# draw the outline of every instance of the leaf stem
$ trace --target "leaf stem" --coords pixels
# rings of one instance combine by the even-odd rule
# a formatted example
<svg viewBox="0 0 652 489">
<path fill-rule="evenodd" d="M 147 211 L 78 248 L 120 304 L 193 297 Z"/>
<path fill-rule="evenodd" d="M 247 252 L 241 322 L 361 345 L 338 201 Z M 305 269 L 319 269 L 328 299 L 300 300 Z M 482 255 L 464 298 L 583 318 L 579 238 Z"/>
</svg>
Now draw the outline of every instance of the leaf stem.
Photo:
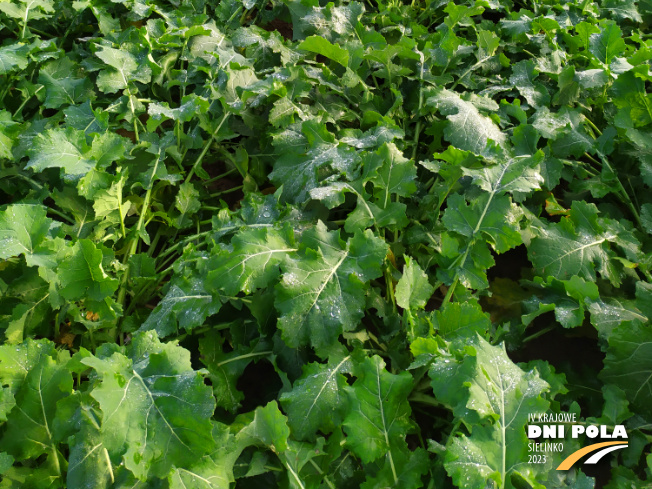
<svg viewBox="0 0 652 489">
<path fill-rule="evenodd" d="M 477 62 L 464 72 L 458 79 L 451 87 L 451 88 L 448 90 L 453 91 L 460 82 L 475 69 L 491 58 L 491 56 L 486 56 Z"/>
<path fill-rule="evenodd" d="M 413 145 L 412 160 L 415 160 L 417 153 L 418 144 L 421 130 L 422 126 L 422 122 L 420 116 L 423 104 L 423 85 L 424 69 L 425 61 L 423 53 L 419 52 L 420 58 L 420 64 L 419 93 L 419 100 L 417 112 L 416 111 L 417 123 L 415 129 L 415 134 L 413 140 Z"/>
<path fill-rule="evenodd" d="M 643 228 L 642 222 L 639 213 L 629 196 L 616 172 L 611 165 L 606 157 L 600 152 L 597 152 L 598 155 L 602 163 L 607 170 L 614 175 L 621 199 L 626 206 L 628 207 L 634 218 L 639 228 Z"/>
<path fill-rule="evenodd" d="M 20 114 L 22 110 L 29 100 L 33 97 L 44 88 L 45 88 L 45 86 L 41 86 L 31 95 L 25 99 L 14 113 L 12 117 L 12 118 L 16 118 L 18 114 Z"/>
<path fill-rule="evenodd" d="M 217 127 L 210 136 L 206 142 L 200 154 L 194 163 L 190 171 L 185 180 L 186 184 L 191 179 L 196 169 L 203 159 L 207 153 L 214 139 L 224 123 L 230 115 L 230 113 L 226 112 Z"/>
<path fill-rule="evenodd" d="M 240 185 L 223 191 L 212 194 L 209 195 L 210 198 L 214 198 L 219 196 L 222 195 L 231 193 L 242 189 L 244 185 Z"/>
<path fill-rule="evenodd" d="M 335 487 L 328 477 L 314 461 L 313 459 L 309 459 L 310 462 L 317 471 L 322 477 L 324 482 L 327 484 L 330 489 L 335 489 Z"/>
</svg>

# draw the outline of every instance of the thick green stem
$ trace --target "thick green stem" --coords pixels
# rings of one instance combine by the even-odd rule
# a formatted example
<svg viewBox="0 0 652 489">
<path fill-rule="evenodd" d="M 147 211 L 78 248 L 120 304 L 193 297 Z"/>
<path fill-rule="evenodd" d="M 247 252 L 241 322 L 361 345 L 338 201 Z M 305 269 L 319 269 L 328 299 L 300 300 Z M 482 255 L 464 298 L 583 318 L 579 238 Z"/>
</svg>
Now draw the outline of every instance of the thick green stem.
<svg viewBox="0 0 652 489">
<path fill-rule="evenodd" d="M 157 156 L 145 197 L 137 225 L 135 236 L 133 237 L 127 252 L 123 258 L 123 264 L 128 264 L 129 257 L 136 253 L 143 227 L 150 203 L 152 192 L 154 185 L 154 180 L 158 166 L 161 161 L 162 156 L 159 152 Z M 123 307 L 126 296 L 128 283 L 130 272 L 130 268 L 128 265 L 122 277 L 118 297 L 118 304 Z M 114 328 L 111 332 L 115 338 L 118 331 Z"/>
</svg>

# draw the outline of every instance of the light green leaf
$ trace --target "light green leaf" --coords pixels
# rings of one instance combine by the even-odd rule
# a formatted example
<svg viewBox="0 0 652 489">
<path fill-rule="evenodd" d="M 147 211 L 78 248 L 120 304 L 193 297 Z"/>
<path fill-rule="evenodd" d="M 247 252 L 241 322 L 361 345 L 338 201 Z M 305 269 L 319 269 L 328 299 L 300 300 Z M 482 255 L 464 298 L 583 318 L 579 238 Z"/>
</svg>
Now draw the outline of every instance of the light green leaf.
<svg viewBox="0 0 652 489">
<path fill-rule="evenodd" d="M 446 341 L 452 341 L 459 345 L 478 335 L 483 336 L 490 331 L 492 323 L 488 315 L 482 311 L 481 307 L 476 303 L 471 302 L 457 303 L 448 302 L 438 310 L 434 312 L 433 324 L 437 330 L 438 334 L 443 337 Z"/>
<path fill-rule="evenodd" d="M 298 45 L 298 49 L 301 49 L 319 54 L 336 62 L 345 67 L 348 65 L 349 53 L 337 44 L 333 44 L 328 40 L 320 36 L 314 35 L 308 37 Z"/>
<path fill-rule="evenodd" d="M 366 464 L 385 456 L 384 465 L 394 465 L 393 457 L 396 452 L 406 450 L 405 436 L 412 426 L 410 415 L 411 411 L 407 398 L 413 387 L 413 381 L 411 375 L 405 371 L 398 375 L 391 374 L 385 370 L 385 363 L 378 355 L 364 360 L 356 369 L 356 380 L 351 387 L 346 388 L 349 397 L 350 409 L 343 423 L 347 444 L 356 455 Z"/>
<path fill-rule="evenodd" d="M 394 143 L 385 143 L 380 149 L 373 153 L 364 161 L 365 169 L 365 180 L 371 181 L 374 185 L 374 195 L 383 209 L 387 207 L 390 202 L 390 195 L 394 194 L 399 196 L 406 197 L 410 195 L 416 191 L 416 186 L 414 182 L 416 178 L 416 168 L 413 161 L 409 160 L 403 156 L 401 152 Z"/>
<path fill-rule="evenodd" d="M 181 329 L 189 331 L 196 327 L 201 326 L 208 316 L 215 314 L 220 310 L 222 304 L 218 296 L 207 291 L 205 287 L 205 279 L 201 273 L 189 277 L 175 276 L 168 291 L 140 328 L 145 331 L 154 329 L 161 338 L 177 332 Z"/>
<path fill-rule="evenodd" d="M 344 244 L 339 237 L 339 232 L 328 232 L 326 226 L 320 221 L 316 227 L 304 232 L 298 254 L 287 256 L 281 267 L 283 272 L 282 282 L 277 286 L 276 307 L 281 313 L 278 324 L 288 345 L 292 347 L 309 344 L 322 351 L 335 343 L 340 333 L 354 329 L 363 315 L 366 285 L 368 281 L 381 275 L 381 265 L 386 255 L 387 245 L 369 231 L 363 233 L 359 231 Z"/>
<path fill-rule="evenodd" d="M 440 89 L 431 97 L 427 98 L 427 105 L 433 106 L 449 119 L 449 125 L 445 128 L 444 133 L 445 139 L 459 149 L 470 151 L 477 154 L 484 154 L 489 139 L 502 146 L 506 141 L 506 136 L 490 118 L 482 114 L 474 104 L 461 98 L 457 93 L 444 89 Z"/>
<path fill-rule="evenodd" d="M 234 250 L 224 249 L 220 250 L 217 255 L 211 258 L 208 282 L 216 290 L 223 291 L 225 295 L 233 296 L 242 291 L 249 294 L 257 289 L 268 286 L 279 274 L 279 265 L 287 254 L 298 251 L 294 246 L 294 238 L 292 230 L 287 227 L 282 230 L 278 230 L 270 228 L 260 228 L 244 230 L 233 237 L 231 244 Z"/>
<path fill-rule="evenodd" d="M 25 342 L 17 346 L 4 345 L 0 346 L 0 381 L 3 386 L 0 392 L 0 421 L 6 421 L 7 415 L 15 405 L 15 395 L 24 383 L 26 377 L 31 370 L 42 361 L 43 356 L 53 355 L 54 349 L 54 345 L 50 342 L 46 340 L 33 341 L 30 337 Z"/>
<path fill-rule="evenodd" d="M 288 439 L 290 431 L 287 425 L 287 418 L 280 411 L 276 401 L 271 401 L 266 406 L 256 408 L 253 421 L 237 434 L 240 442 L 261 444 L 272 449 L 276 453 L 285 451 L 288 447 Z"/>
<path fill-rule="evenodd" d="M 100 90 L 105 93 L 114 93 L 119 90 L 127 88 L 130 82 L 137 81 L 143 83 L 149 83 L 151 76 L 151 69 L 146 65 L 139 65 L 136 57 L 127 50 L 117 49 L 104 46 L 94 54 L 112 68 L 100 71 L 97 81 L 97 85 Z"/>
<path fill-rule="evenodd" d="M 15 43 L 0 47 L 0 75 L 6 75 L 14 71 L 26 68 L 28 61 L 27 55 L 30 47 L 22 43 Z M 2 10 L 2 4 L 0 4 L 0 10 Z"/>
<path fill-rule="evenodd" d="M 233 474 L 233 467 L 242 450 L 237 446 L 234 435 L 230 434 L 227 426 L 213 422 L 213 437 L 217 447 L 212 453 L 205 455 L 189 467 L 183 468 L 175 468 L 169 477 L 170 489 L 227 489 L 231 487 L 230 483 L 235 481 Z"/>
<path fill-rule="evenodd" d="M 62 129 L 48 129 L 45 133 L 40 134 L 33 140 L 33 146 L 28 152 L 31 158 L 25 168 L 31 168 L 38 173 L 47 168 L 58 167 L 63 168 L 68 175 L 84 175 L 95 166 L 94 162 L 86 157 L 87 147 L 84 132 L 70 128 Z"/>
<path fill-rule="evenodd" d="M 313 440 L 318 430 L 326 434 L 331 432 L 341 424 L 344 414 L 347 410 L 348 402 L 344 389 L 347 384 L 346 379 L 343 374 L 351 374 L 353 367 L 352 357 L 348 355 L 342 359 L 338 357 L 331 358 L 328 364 L 311 363 L 304 366 L 302 376 L 295 382 L 291 391 L 283 393 L 280 398 L 280 402 L 288 416 L 288 423 L 292 431 L 293 436 L 301 440 Z"/>
<path fill-rule="evenodd" d="M 24 255 L 28 265 L 36 265 L 37 256 L 46 250 L 42 245 L 47 240 L 53 221 L 47 217 L 46 208 L 40 205 L 22 204 L 14 204 L 7 207 L 5 211 L 0 211 L 0 259 L 5 259 L 15 256 Z"/>
<path fill-rule="evenodd" d="M 68 462 L 69 462 L 66 481 L 68 488 L 91 486 L 96 488 L 109 487 L 114 478 L 112 464 L 108 452 L 103 443 L 100 427 L 94 414 L 88 406 L 82 405 L 77 413 L 80 430 L 69 440 L 70 452 Z"/>
<path fill-rule="evenodd" d="M 537 225 L 537 236 L 532 240 L 528 249 L 528 255 L 537 272 L 544 277 L 551 276 L 560 279 L 567 279 L 576 274 L 586 280 L 596 281 L 596 270 L 617 286 L 620 282 L 620 275 L 613 262 L 614 253 L 610 248 L 609 243 L 616 240 L 618 236 L 615 230 L 604 229 L 598 220 L 598 211 L 595 205 L 580 201 L 576 201 L 572 204 L 569 217 L 562 217 L 559 223 Z"/>
<path fill-rule="evenodd" d="M 97 247 L 91 240 L 83 239 L 76 242 L 70 251 L 57 268 L 57 274 L 61 287 L 60 292 L 63 297 L 69 300 L 78 300 L 88 298 L 97 301 L 101 301 L 112 294 L 118 288 L 118 280 L 110 277 L 105 273 L 102 264 L 104 254 L 101 248 Z"/>
<path fill-rule="evenodd" d="M 455 194 L 447 199 L 447 208 L 443 216 L 442 221 L 448 230 L 453 231 L 471 239 L 476 239 L 481 232 L 487 241 L 498 253 L 502 253 L 521 244 L 521 238 L 517 224 L 520 218 L 517 208 L 510 201 L 509 197 L 502 195 L 497 196 L 492 199 L 489 194 L 483 194 L 468 206 L 463 196 Z"/>
<path fill-rule="evenodd" d="M 513 85 L 532 107 L 536 108 L 549 105 L 550 101 L 550 96 L 546 88 L 542 83 L 535 81 L 538 74 L 535 68 L 535 61 L 527 59 L 514 64 L 512 68 L 512 74 L 509 81 Z"/>
<path fill-rule="evenodd" d="M 455 436 L 445 456 L 444 466 L 456 485 L 472 488 L 484 487 L 487 480 L 492 479 L 501 487 L 512 488 L 511 478 L 514 472 L 534 486 L 537 472 L 544 473 L 551 467 L 523 464 L 523 457 L 527 457 L 527 439 L 524 427 L 530 414 L 545 412 L 550 404 L 540 396 L 550 388 L 547 383 L 541 379 L 536 371 L 524 372 L 509 359 L 503 347 L 493 346 L 478 336 L 459 361 L 441 357 L 432 366 L 429 373 L 436 397 L 442 402 L 451 403 L 455 414 L 474 427 L 469 436 L 461 435 Z M 463 395 L 451 387 L 463 385 Z"/>
<path fill-rule="evenodd" d="M 48 18 L 50 17 L 50 13 L 54 12 L 54 0 L 19 0 L 16 4 L 10 1 L 0 2 L 0 10 L 11 17 L 25 23 L 30 20 L 34 20 Z"/>
<path fill-rule="evenodd" d="M 84 76 L 78 66 L 66 56 L 57 60 L 50 61 L 42 66 L 39 71 L 39 82 L 45 87 L 46 98 L 44 104 L 45 108 L 52 108 L 57 109 L 64 105 L 69 104 L 73 105 L 88 99 L 91 96 L 92 84 L 88 76 Z"/>
<path fill-rule="evenodd" d="M 434 288 L 429 282 L 428 277 L 415 260 L 406 255 L 406 263 L 403 269 L 403 274 L 396 286 L 395 295 L 397 304 L 404 309 L 423 309 L 434 292 Z"/>
<path fill-rule="evenodd" d="M 589 39 L 589 51 L 598 59 L 603 63 L 608 66 L 614 58 L 624 53 L 626 46 L 625 42 L 623 38 L 623 33 L 616 23 L 612 21 L 608 21 L 603 24 L 600 33 L 592 34 Z"/>
<path fill-rule="evenodd" d="M 173 343 L 162 344 L 152 331 L 134 335 L 130 344 L 103 358 L 94 356 L 84 358 L 81 362 L 95 369 L 101 381 L 90 393 L 99 403 L 103 414 L 101 424 L 102 442 L 107 449 L 114 464 L 122 463 L 139 478 L 144 480 L 148 477 L 166 477 L 174 466 L 187 467 L 215 449 L 211 421 L 215 405 L 210 387 L 206 386 L 200 374 L 192 369 L 189 352 Z"/>
<path fill-rule="evenodd" d="M 590 70 L 578 71 L 575 72 L 575 78 L 578 82 L 582 88 L 595 88 L 604 86 L 607 82 L 609 78 L 605 71 L 602 69 L 588 69 Z"/>
<path fill-rule="evenodd" d="M 123 223 L 131 204 L 123 201 L 123 196 L 124 186 L 126 182 L 127 172 L 121 172 L 120 177 L 113 181 L 108 189 L 104 190 L 102 189 L 93 193 L 93 207 L 96 217 L 101 218 L 110 218 L 113 223 Z M 93 172 L 97 177 L 99 181 L 95 183 L 86 178 L 83 185 L 84 190 L 92 186 L 101 185 L 102 176 L 96 172 Z"/>
<path fill-rule="evenodd" d="M 297 203 L 301 203 L 308 199 L 310 191 L 319 186 L 319 181 L 326 175 L 340 174 L 346 176 L 351 175 L 357 171 L 360 158 L 357 151 L 352 147 L 341 143 L 327 130 L 326 126 L 314 120 L 309 120 L 302 123 L 300 133 L 294 125 L 274 137 L 275 152 L 280 155 L 274 164 L 274 169 L 269 175 L 270 180 L 279 186 L 283 185 L 283 199 Z"/>
<path fill-rule="evenodd" d="M 12 381 L 11 388 L 15 390 L 15 398 L 16 406 L 8 413 L 6 429 L 0 441 L 0 450 L 5 450 L 19 460 L 38 457 L 46 453 L 58 458 L 55 440 L 52 433 L 52 426 L 56 409 L 56 402 L 72 394 L 73 378 L 65 366 L 70 356 L 67 351 L 55 352 L 52 344 L 48 342 L 30 342 L 19 347 L 1 347 L 17 350 L 18 356 L 1 350 L 0 354 L 3 382 Z M 15 367 L 28 368 L 19 374 L 23 378 L 19 380 L 10 373 Z"/>
<path fill-rule="evenodd" d="M 539 189 L 543 179 L 539 171 L 539 165 L 544 158 L 544 154 L 540 150 L 533 155 L 519 156 L 506 159 L 496 164 L 489 166 L 484 166 L 479 169 L 473 169 L 463 168 L 464 174 L 472 177 L 475 184 L 491 194 L 496 194 L 504 192 L 514 193 L 512 192 L 529 193 L 533 190 Z"/>
<path fill-rule="evenodd" d="M 179 186 L 179 190 L 175 200 L 175 207 L 180 213 L 176 220 L 177 222 L 177 226 L 181 228 L 187 227 L 193 222 L 187 217 L 195 213 L 200 209 L 201 203 L 199 199 L 199 193 L 191 182 L 184 182 Z"/>
</svg>

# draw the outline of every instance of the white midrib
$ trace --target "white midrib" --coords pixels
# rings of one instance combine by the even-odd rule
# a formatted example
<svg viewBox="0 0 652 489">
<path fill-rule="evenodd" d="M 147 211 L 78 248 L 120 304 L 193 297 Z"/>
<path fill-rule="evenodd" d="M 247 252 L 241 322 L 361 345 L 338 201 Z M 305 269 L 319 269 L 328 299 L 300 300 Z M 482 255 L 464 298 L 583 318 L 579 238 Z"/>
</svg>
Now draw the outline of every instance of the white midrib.
<svg viewBox="0 0 652 489">
<path fill-rule="evenodd" d="M 259 252 L 247 255 L 246 257 L 230 268 L 225 272 L 228 273 L 240 266 L 245 266 L 246 262 L 252 259 L 262 255 L 271 255 L 275 253 L 281 253 L 285 252 L 287 253 L 294 252 L 298 251 L 298 248 L 285 248 L 281 249 L 267 249 L 264 251 Z"/>
<path fill-rule="evenodd" d="M 146 392 L 148 396 L 153 407 L 154 407 L 174 438 L 176 438 L 186 449 L 192 453 L 193 451 L 176 433 L 172 426 L 170 425 L 165 417 L 161 412 L 156 404 L 154 399 L 150 391 L 147 387 L 144 381 L 140 375 L 133 369 L 133 374 L 139 381 Z"/>
<path fill-rule="evenodd" d="M 341 258 L 338 262 L 333 268 L 321 285 L 316 294 L 313 302 L 308 310 L 308 313 L 314 308 L 318 300 L 326 286 L 349 254 L 348 250 L 343 253 Z"/>
<path fill-rule="evenodd" d="M 380 379 L 381 373 L 379 365 L 377 363 L 376 367 L 377 371 L 377 382 L 378 400 L 384 435 L 387 447 L 388 447 L 388 456 L 390 465 L 395 483 L 397 483 L 398 479 L 390 447 L 389 437 L 384 413 L 383 400 L 382 401 Z"/>
<path fill-rule="evenodd" d="M 333 377 L 335 375 L 339 372 L 340 367 L 350 358 L 350 354 L 342 360 L 331 372 L 328 376 L 326 380 L 323 384 L 317 395 L 313 401 L 309 409 L 304 418 L 303 424 L 305 424 L 311 412 L 316 404 L 322 393 Z"/>
</svg>

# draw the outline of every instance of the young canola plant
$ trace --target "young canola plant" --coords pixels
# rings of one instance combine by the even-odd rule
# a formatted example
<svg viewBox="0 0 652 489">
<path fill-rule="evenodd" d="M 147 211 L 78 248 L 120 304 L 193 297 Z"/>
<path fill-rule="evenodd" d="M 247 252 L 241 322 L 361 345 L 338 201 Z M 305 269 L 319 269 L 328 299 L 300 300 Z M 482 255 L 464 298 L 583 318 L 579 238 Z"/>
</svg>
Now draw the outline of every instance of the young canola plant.
<svg viewBox="0 0 652 489">
<path fill-rule="evenodd" d="M 649 95 L 652 6 L 647 0 L 466 0 L 360 1 L 282 0 L 0 0 L 0 489 L 253 488 L 604 488 L 646 487 L 652 474 L 652 275 L 652 100 Z M 593 466 L 577 464 L 569 470 L 555 470 L 569 455 L 595 440 L 581 436 L 552 444 L 560 450 L 534 453 L 525 425 L 560 413 L 612 433 L 626 431 L 628 445 Z"/>
</svg>

